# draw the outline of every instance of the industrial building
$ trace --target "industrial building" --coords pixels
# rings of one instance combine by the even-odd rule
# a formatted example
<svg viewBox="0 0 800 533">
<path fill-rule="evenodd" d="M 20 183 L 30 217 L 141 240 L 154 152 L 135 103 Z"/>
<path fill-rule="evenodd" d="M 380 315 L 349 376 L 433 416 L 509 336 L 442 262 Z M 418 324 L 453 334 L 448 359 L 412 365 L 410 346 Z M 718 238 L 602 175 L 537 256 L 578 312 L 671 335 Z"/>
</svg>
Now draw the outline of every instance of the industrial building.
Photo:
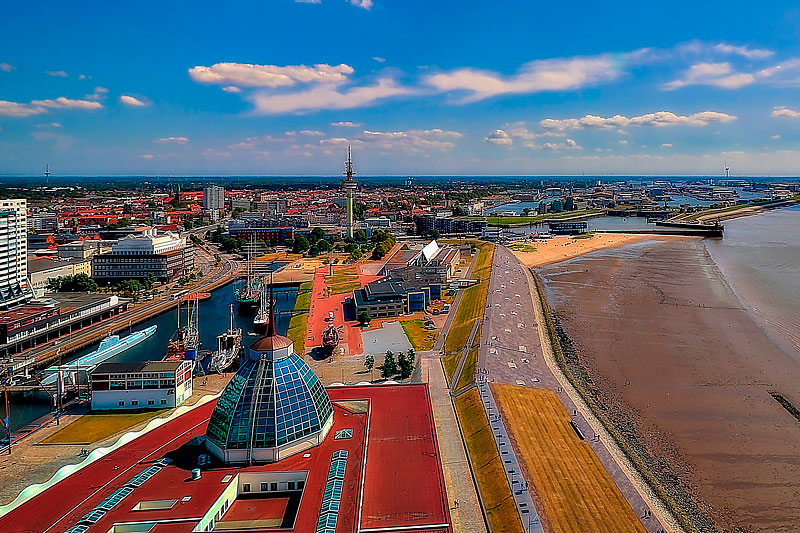
<svg viewBox="0 0 800 533">
<path fill-rule="evenodd" d="M 273 321 L 266 336 L 256 341 L 236 375 L 220 396 L 143 433 L 97 461 L 86 461 L 76 472 L 28 499 L 0 519 L 0 531 L 9 531 L 21 524 L 30 531 L 63 531 L 67 533 L 124 532 L 286 531 L 300 533 L 338 533 L 414 531 L 420 533 L 452 533 L 448 502 L 427 384 L 344 386 L 324 389 L 315 374 L 294 351 L 292 341 L 275 333 Z"/>
<path fill-rule="evenodd" d="M 90 374 L 91 404 L 92 410 L 141 409 L 145 408 L 158 409 L 173 408 L 179 406 L 192 395 L 192 375 L 193 361 L 187 360 L 178 361 L 108 362 L 98 365 Z"/>
<path fill-rule="evenodd" d="M 171 232 L 160 233 L 153 227 L 137 236 L 130 236 L 120 239 L 112 245 L 111 252 L 94 256 L 92 266 L 93 277 L 100 283 L 120 281 L 126 279 L 145 279 L 151 277 L 163 282 L 171 282 L 191 272 L 194 267 L 194 253 L 192 244 L 188 239 Z"/>
<path fill-rule="evenodd" d="M 32 297 L 32 291 L 28 285 L 27 270 L 27 208 L 25 199 L 9 199 L 0 201 L 0 309 L 5 309 L 28 300 Z"/>
</svg>

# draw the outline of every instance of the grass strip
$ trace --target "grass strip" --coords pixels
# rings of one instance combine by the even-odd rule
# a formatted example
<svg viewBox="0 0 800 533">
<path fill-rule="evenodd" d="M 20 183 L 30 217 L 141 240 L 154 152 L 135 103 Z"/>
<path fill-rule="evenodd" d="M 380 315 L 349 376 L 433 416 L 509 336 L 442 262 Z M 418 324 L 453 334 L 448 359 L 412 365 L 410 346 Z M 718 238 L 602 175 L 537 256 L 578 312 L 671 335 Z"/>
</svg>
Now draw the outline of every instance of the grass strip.
<svg viewBox="0 0 800 533">
<path fill-rule="evenodd" d="M 167 411 L 165 408 L 160 410 L 134 411 L 122 411 L 110 413 L 93 413 L 84 415 L 57 432 L 51 435 L 42 442 L 45 444 L 91 444 L 109 437 L 124 430 L 128 429 L 140 423 L 151 419 Z"/>
</svg>

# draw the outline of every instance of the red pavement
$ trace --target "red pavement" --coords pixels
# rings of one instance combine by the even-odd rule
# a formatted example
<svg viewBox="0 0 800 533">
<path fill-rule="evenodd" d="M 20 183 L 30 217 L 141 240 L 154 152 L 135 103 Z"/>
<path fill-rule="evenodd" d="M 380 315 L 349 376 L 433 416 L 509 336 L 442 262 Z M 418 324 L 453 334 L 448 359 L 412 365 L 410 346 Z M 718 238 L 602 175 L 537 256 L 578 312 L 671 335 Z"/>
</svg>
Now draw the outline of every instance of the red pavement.
<svg viewBox="0 0 800 533">
<path fill-rule="evenodd" d="M 360 327 L 357 320 L 345 321 L 343 312 L 344 300 L 348 297 L 352 297 L 352 293 L 333 294 L 327 297 L 327 287 L 324 279 L 330 271 L 328 265 L 317 269 L 313 278 L 312 289 L 305 346 L 308 351 L 321 345 L 322 332 L 332 322 L 326 321 L 330 312 L 334 313 L 333 324 L 340 330 L 340 346 L 347 345 L 347 353 L 351 355 L 358 355 L 364 353 Z M 368 283 L 382 278 L 382 276 L 363 274 L 358 263 L 355 266 L 357 275 L 362 287 Z M 334 267 L 334 273 L 350 267 L 345 266 Z"/>
</svg>

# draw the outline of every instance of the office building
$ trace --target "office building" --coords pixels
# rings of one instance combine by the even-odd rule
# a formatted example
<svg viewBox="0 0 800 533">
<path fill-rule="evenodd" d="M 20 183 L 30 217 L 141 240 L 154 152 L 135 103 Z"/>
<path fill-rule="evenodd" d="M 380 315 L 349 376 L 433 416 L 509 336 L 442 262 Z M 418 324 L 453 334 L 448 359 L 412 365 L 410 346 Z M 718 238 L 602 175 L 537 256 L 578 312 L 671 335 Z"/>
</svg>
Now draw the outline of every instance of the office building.
<svg viewBox="0 0 800 533">
<path fill-rule="evenodd" d="M 151 277 L 163 282 L 170 282 L 190 273 L 194 267 L 194 253 L 192 244 L 188 239 L 171 232 L 160 233 L 154 228 L 150 228 L 136 236 L 130 236 L 120 239 L 112 245 L 111 252 L 94 256 L 92 266 L 93 276 L 99 283 L 114 282 L 126 279 L 145 279 Z"/>
<path fill-rule="evenodd" d="M 224 209 L 225 205 L 225 190 L 222 186 L 211 185 L 203 189 L 203 208 L 218 211 Z"/>
<path fill-rule="evenodd" d="M 28 269 L 30 284 L 31 288 L 39 292 L 47 287 L 48 281 L 52 279 L 80 274 L 92 275 L 91 263 L 91 259 L 56 259 L 48 257 L 43 257 L 28 261 Z"/>
<path fill-rule="evenodd" d="M 9 200 L 0 200 L 0 309 L 6 309 L 16 304 L 24 302 L 30 299 L 32 295 L 27 278 L 27 208 L 25 199 L 11 199 Z"/>
</svg>

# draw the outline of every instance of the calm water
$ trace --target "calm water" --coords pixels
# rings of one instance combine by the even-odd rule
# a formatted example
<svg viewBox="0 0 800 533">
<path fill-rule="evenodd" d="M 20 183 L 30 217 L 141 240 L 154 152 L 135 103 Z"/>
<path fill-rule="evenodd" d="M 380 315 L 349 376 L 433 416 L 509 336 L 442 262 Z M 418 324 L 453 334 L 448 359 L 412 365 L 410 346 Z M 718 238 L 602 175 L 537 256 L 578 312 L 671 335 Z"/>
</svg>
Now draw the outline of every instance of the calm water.
<svg viewBox="0 0 800 533">
<path fill-rule="evenodd" d="M 800 361 L 800 243 L 797 239 L 800 228 L 800 206 L 793 206 L 746 217 L 725 221 L 725 239 L 705 241 L 710 255 L 720 268 L 736 294 L 753 313 L 774 340 L 793 352 L 794 356 Z"/>
<path fill-rule="evenodd" d="M 214 291 L 209 299 L 201 302 L 198 309 L 201 344 L 201 350 L 216 350 L 216 336 L 228 328 L 229 320 L 229 305 L 235 302 L 235 283 L 231 283 Z M 120 362 L 133 362 L 160 359 L 165 354 L 168 341 L 176 331 L 177 321 L 175 309 L 132 327 L 134 331 L 142 329 L 154 324 L 158 326 L 157 332 L 148 339 L 136 346 L 114 357 L 109 361 Z M 12 431 L 30 423 L 50 411 L 50 399 L 46 392 L 39 392 L 26 396 L 19 394 L 9 395 Z M 286 334 L 291 314 L 282 311 L 291 311 L 294 307 L 297 294 L 297 287 L 275 288 L 276 307 L 278 312 L 277 325 L 279 333 Z M 246 334 L 252 330 L 253 315 L 239 314 L 234 307 L 234 321 L 237 326 L 242 328 L 244 333 L 243 342 L 246 347 L 258 338 Z M 96 349 L 96 345 L 65 358 L 64 363 L 73 360 Z M 0 397 L 0 413 L 4 418 L 5 408 Z M 185 324 L 185 311 L 181 320 Z M 127 335 L 127 330 L 120 335 Z"/>
</svg>

